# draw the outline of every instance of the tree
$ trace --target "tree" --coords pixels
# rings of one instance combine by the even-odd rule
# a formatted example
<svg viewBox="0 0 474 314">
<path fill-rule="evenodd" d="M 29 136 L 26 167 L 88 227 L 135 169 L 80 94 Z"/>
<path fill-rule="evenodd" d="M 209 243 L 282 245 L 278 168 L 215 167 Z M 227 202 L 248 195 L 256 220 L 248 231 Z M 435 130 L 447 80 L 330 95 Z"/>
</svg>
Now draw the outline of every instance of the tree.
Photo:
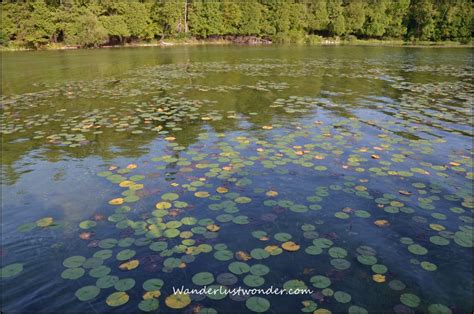
<svg viewBox="0 0 474 314">
<path fill-rule="evenodd" d="M 307 8 L 306 3 L 297 3 L 292 1 L 278 0 L 266 0 L 262 2 L 262 14 L 264 17 L 261 22 L 261 29 L 260 33 L 272 37 L 274 41 L 283 42 L 296 42 L 303 41 L 305 29 L 308 25 Z"/>
<path fill-rule="evenodd" d="M 240 35 L 256 35 L 260 33 L 260 25 L 262 17 L 262 10 L 260 4 L 253 0 L 242 0 L 240 3 L 241 13 L 242 11 L 242 17 L 239 32 Z"/>
<path fill-rule="evenodd" d="M 368 2 L 367 14 L 363 30 L 363 34 L 369 37 L 382 37 L 385 33 L 386 29 L 389 24 L 389 19 L 387 15 L 389 0 L 372 0 Z"/>
<path fill-rule="evenodd" d="M 391 1 L 389 4 L 387 14 L 390 20 L 388 25 L 386 29 L 386 35 L 390 37 L 399 38 L 405 35 L 407 31 L 407 27 L 405 22 L 407 18 L 408 14 L 408 9 L 410 4 L 410 0 L 399 0 L 397 1 Z"/>
<path fill-rule="evenodd" d="M 327 2 L 319 0 L 313 0 L 309 3 L 308 16 L 308 27 L 311 32 L 318 31 L 328 30 L 327 29 L 329 22 L 329 17 L 327 7 Z"/>
<path fill-rule="evenodd" d="M 55 12 L 50 8 L 48 8 L 44 0 L 36 0 L 32 5 L 32 12 L 30 18 L 26 21 L 25 26 L 26 34 L 24 38 L 27 44 L 32 46 L 37 47 L 48 44 L 53 36 L 55 29 L 54 18 Z"/>
<path fill-rule="evenodd" d="M 293 3 L 290 7 L 289 19 L 290 21 L 290 30 L 294 30 L 299 32 L 303 32 L 308 26 L 308 11 L 307 7 L 305 3 Z"/>
<path fill-rule="evenodd" d="M 145 4 L 136 2 L 129 3 L 124 15 L 124 19 L 128 29 L 131 36 L 133 36 L 137 38 L 150 39 L 154 36 L 152 24 L 149 13 L 148 9 Z"/>
<path fill-rule="evenodd" d="M 222 15 L 222 30 L 223 34 L 236 34 L 238 30 L 242 17 L 242 13 L 240 7 L 236 2 L 226 1 L 222 1 L 220 10 Z"/>
<path fill-rule="evenodd" d="M 437 16 L 435 36 L 435 40 L 457 39 L 463 41 L 468 41 L 471 33 L 473 17 L 471 13 L 472 8 L 470 2 L 466 0 L 441 0 L 437 6 Z"/>
<path fill-rule="evenodd" d="M 202 37 L 206 37 L 212 35 L 220 35 L 223 28 L 223 23 L 221 14 L 220 9 L 220 3 L 213 1 L 195 1 L 191 7 L 189 13 L 189 27 L 192 33 Z"/>
<path fill-rule="evenodd" d="M 113 15 L 109 16 L 101 16 L 100 21 L 107 32 L 108 35 L 113 37 L 114 36 L 119 39 L 119 43 L 123 43 L 125 37 L 130 36 L 130 32 L 125 21 L 124 16 L 120 15 Z"/>
<path fill-rule="evenodd" d="M 155 30 L 163 36 L 161 37 L 170 36 L 175 36 L 181 33 L 186 31 L 186 26 L 184 22 L 186 20 L 186 16 L 185 12 L 187 7 L 187 1 L 168 0 L 170 1 L 158 1 L 152 6 L 151 11 L 151 18 L 155 25 Z"/>
<path fill-rule="evenodd" d="M 16 36 L 18 29 L 14 20 L 14 16 L 13 12 L 15 7 L 12 8 L 10 4 L 4 4 L 0 6 L 1 10 L 1 20 L 2 26 L 0 30 L 0 45 L 5 46 L 12 39 Z"/>
<path fill-rule="evenodd" d="M 410 35 L 418 39 L 425 40 L 429 40 L 433 38 L 435 31 L 435 24 L 437 15 L 437 11 L 435 9 L 431 0 L 413 0 L 410 7 L 410 20 L 409 25 L 410 31 Z"/>
<path fill-rule="evenodd" d="M 74 16 L 73 22 L 67 25 L 65 29 L 65 39 L 66 43 L 80 46 L 85 47 L 97 46 L 106 42 L 108 38 L 106 29 L 102 25 L 97 17 L 89 10 L 84 8 Z"/>
<path fill-rule="evenodd" d="M 329 18 L 328 30 L 331 35 L 341 35 L 346 32 L 346 28 L 345 21 L 343 13 L 342 0 L 328 0 L 327 5 L 328 14 Z"/>
<path fill-rule="evenodd" d="M 348 33 L 356 33 L 360 32 L 364 24 L 366 16 L 366 1 L 362 0 L 351 0 L 344 8 L 344 12 L 346 31 Z"/>
</svg>

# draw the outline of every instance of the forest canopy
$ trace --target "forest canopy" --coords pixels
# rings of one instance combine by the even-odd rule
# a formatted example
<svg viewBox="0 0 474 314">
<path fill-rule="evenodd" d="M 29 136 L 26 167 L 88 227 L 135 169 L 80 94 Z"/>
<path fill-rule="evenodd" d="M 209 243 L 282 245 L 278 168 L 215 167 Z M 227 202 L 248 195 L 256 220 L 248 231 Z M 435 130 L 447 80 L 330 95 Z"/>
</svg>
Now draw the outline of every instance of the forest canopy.
<svg viewBox="0 0 474 314">
<path fill-rule="evenodd" d="M 431 41 L 470 41 L 473 24 L 471 1 L 467 0 L 249 0 L 232 1 L 226 0 L 168 0 L 164 1 L 142 0 L 31 0 L 27 1 L 3 1 L 1 8 L 2 25 L 0 36 L 0 44 L 32 48 L 53 44 L 62 44 L 86 47 L 169 38 L 205 38 L 223 36 L 255 36 L 279 42 L 303 42 L 325 37 L 335 37 L 367 39 L 395 39 Z"/>
</svg>

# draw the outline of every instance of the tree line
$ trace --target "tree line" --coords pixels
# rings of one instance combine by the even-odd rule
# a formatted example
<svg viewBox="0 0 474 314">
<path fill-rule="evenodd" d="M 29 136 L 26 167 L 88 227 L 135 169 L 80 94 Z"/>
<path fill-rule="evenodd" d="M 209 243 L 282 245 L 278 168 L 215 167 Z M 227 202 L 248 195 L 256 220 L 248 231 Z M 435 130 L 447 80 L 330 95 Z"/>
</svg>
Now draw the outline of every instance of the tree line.
<svg viewBox="0 0 474 314">
<path fill-rule="evenodd" d="M 276 42 L 300 42 L 317 40 L 323 37 L 342 37 L 348 39 L 395 39 L 431 41 L 451 40 L 465 42 L 470 41 L 473 24 L 472 5 L 470 0 L 234 0 L 88 0 L 38 0 L 4 1 L 1 6 L 1 23 L 0 44 L 36 48 L 55 43 L 88 47 L 137 41 L 147 41 L 166 38 L 205 38 L 230 35 L 235 36 L 254 36 L 271 39 Z"/>
</svg>

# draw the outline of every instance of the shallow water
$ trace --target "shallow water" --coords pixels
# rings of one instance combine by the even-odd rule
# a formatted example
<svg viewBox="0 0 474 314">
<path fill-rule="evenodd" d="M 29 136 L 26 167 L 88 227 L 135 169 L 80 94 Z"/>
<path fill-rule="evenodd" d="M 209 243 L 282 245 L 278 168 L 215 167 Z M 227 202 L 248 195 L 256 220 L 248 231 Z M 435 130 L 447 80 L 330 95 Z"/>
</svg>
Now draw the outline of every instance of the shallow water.
<svg viewBox="0 0 474 314">
<path fill-rule="evenodd" d="M 39 311 L 44 312 L 136 312 L 140 310 L 215 313 L 266 311 L 276 313 L 323 310 L 355 313 L 391 311 L 402 312 L 462 313 L 472 311 L 473 214 L 472 181 L 472 50 L 363 47 L 219 47 L 206 46 L 4 53 L 2 68 L 2 272 L 2 310 L 9 312 Z M 192 296 L 177 302 L 170 297 L 174 287 L 200 288 L 202 284 L 246 288 L 291 287 L 310 288 L 312 295 Z M 158 278 L 153 288 L 143 282 Z M 157 293 L 144 295 L 149 290 L 161 290 Z"/>
</svg>

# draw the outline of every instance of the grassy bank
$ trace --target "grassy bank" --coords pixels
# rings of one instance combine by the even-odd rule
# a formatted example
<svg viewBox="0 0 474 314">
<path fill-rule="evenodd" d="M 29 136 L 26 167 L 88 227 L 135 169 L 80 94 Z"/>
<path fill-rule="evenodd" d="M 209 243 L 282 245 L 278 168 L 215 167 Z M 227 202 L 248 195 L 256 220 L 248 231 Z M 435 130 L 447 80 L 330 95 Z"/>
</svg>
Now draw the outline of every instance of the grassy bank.
<svg viewBox="0 0 474 314">
<path fill-rule="evenodd" d="M 240 36 L 240 40 L 222 38 L 200 39 L 193 38 L 181 39 L 172 38 L 168 39 L 152 41 L 127 43 L 119 45 L 102 45 L 94 48 L 116 48 L 139 47 L 159 47 L 182 46 L 209 45 L 256 45 L 283 44 L 321 46 L 337 45 L 352 46 L 382 46 L 405 47 L 422 47 L 453 48 L 457 47 L 462 48 L 471 48 L 473 43 L 463 43 L 452 41 L 415 41 L 393 40 L 361 39 L 350 39 L 328 38 L 317 36 L 317 38 L 309 36 L 300 40 L 294 41 L 287 39 L 272 41 L 255 37 L 244 39 Z M 46 45 L 38 49 L 32 49 L 15 46 L 0 46 L 0 51 L 18 51 L 49 50 L 92 49 L 76 46 L 70 46 L 61 43 Z"/>
</svg>

